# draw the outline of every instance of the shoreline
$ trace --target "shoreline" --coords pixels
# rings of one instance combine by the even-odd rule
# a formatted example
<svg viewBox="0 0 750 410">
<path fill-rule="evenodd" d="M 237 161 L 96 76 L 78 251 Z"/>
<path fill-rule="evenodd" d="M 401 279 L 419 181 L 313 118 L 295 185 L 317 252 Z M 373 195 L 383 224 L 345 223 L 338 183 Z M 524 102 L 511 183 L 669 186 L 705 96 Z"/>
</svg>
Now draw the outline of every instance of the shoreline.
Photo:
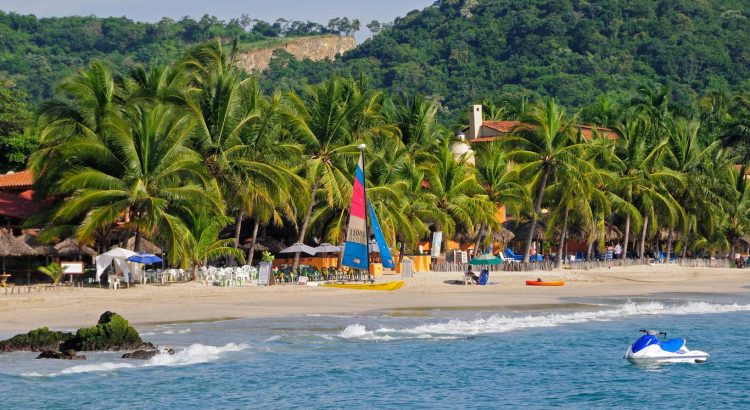
<svg viewBox="0 0 750 410">
<path fill-rule="evenodd" d="M 647 298 L 667 293 L 736 295 L 740 297 L 750 295 L 750 270 L 707 268 L 685 268 L 671 265 L 649 266 L 644 265 L 610 269 L 580 270 L 559 270 L 543 272 L 491 272 L 489 286 L 465 286 L 445 283 L 461 277 L 462 272 L 424 272 L 407 279 L 404 287 L 396 291 L 362 291 L 291 285 L 268 287 L 227 287 L 204 286 L 194 283 L 138 286 L 119 290 L 101 288 L 77 288 L 30 294 L 0 295 L 0 334 L 4 337 L 42 327 L 58 330 L 71 330 L 95 324 L 100 314 L 107 310 L 119 313 L 137 328 L 174 323 L 186 323 L 313 314 L 359 314 L 382 312 L 400 315 L 438 310 L 490 310 L 494 311 L 535 310 L 543 306 L 552 309 L 586 302 L 571 302 L 575 299 L 611 297 L 622 298 Z M 566 280 L 564 287 L 526 287 L 523 281 L 541 276 L 546 280 Z"/>
</svg>

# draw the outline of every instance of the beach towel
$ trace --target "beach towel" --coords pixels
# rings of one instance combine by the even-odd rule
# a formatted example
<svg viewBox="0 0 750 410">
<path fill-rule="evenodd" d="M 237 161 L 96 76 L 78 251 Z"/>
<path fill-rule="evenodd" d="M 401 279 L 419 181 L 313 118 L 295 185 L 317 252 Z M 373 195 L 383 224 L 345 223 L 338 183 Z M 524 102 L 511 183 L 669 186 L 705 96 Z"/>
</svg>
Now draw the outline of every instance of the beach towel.
<svg viewBox="0 0 750 410">
<path fill-rule="evenodd" d="M 487 285 L 489 277 L 489 271 L 487 270 L 482 270 L 479 277 L 478 285 Z"/>
</svg>

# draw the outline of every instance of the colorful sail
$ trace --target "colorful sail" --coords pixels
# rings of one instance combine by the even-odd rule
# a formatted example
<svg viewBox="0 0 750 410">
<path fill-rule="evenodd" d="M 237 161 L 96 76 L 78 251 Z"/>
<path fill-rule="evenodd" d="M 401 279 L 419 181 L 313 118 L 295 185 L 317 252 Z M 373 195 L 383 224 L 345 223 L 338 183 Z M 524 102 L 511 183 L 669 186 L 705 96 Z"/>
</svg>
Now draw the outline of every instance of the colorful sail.
<svg viewBox="0 0 750 410">
<path fill-rule="evenodd" d="M 347 231 L 342 265 L 357 269 L 369 270 L 368 257 L 368 245 L 365 204 L 364 153 L 361 153 L 356 170 L 353 185 L 353 189 L 349 223 Z"/>
<path fill-rule="evenodd" d="M 374 235 L 380 254 L 381 261 L 384 268 L 395 268 L 395 264 L 378 220 L 374 209 L 371 202 L 368 200 L 368 205 L 372 232 Z"/>
</svg>

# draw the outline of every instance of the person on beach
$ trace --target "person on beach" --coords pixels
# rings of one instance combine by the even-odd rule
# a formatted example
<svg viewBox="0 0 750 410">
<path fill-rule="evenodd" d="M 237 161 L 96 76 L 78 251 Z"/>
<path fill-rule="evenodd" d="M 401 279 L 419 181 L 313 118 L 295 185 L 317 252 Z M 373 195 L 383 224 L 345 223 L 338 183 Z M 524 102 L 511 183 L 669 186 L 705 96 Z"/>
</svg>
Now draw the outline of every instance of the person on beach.
<svg viewBox="0 0 750 410">
<path fill-rule="evenodd" d="M 606 249 L 605 260 L 607 261 L 607 265 L 608 269 L 611 269 L 611 263 L 614 251 L 614 249 L 610 244 Z"/>
<path fill-rule="evenodd" d="M 480 283 L 479 282 L 479 276 L 477 275 L 473 272 L 471 267 L 470 266 L 465 274 L 466 277 L 471 279 L 476 284 Z"/>
<path fill-rule="evenodd" d="M 622 255 L 622 247 L 620 243 L 617 243 L 614 248 L 614 258 L 617 259 L 621 259 Z"/>
</svg>

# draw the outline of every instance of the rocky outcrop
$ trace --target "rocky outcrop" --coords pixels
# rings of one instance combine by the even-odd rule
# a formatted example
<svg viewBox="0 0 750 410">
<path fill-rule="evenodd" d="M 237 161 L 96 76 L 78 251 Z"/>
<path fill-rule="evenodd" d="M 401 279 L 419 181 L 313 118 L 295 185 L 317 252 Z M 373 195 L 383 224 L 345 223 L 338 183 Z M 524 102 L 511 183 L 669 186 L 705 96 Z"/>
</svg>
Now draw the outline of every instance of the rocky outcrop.
<svg viewBox="0 0 750 410">
<path fill-rule="evenodd" d="M 9 339 L 0 341 L 0 352 L 29 351 L 37 352 L 38 351 L 54 351 L 59 349 L 61 344 L 73 338 L 73 334 L 68 332 L 63 332 L 51 331 L 45 327 L 33 330 L 25 334 L 16 335 Z"/>
<path fill-rule="evenodd" d="M 314 61 L 322 60 L 327 58 L 333 60 L 337 54 L 342 54 L 356 46 L 356 40 L 350 36 L 326 35 L 316 36 L 284 39 L 285 41 L 277 45 L 255 49 L 241 53 L 238 57 L 237 65 L 245 70 L 249 72 L 256 71 L 263 71 L 268 66 L 274 51 L 280 49 L 289 53 L 299 60 L 307 58 Z"/>
<path fill-rule="evenodd" d="M 74 350 L 69 350 L 62 352 L 57 351 L 45 350 L 40 353 L 35 359 L 51 359 L 74 360 L 85 360 L 87 356 L 83 355 L 77 355 Z"/>
<path fill-rule="evenodd" d="M 47 327 L 34 330 L 24 334 L 20 334 L 0 342 L 0 352 L 29 351 L 53 351 L 63 352 L 71 350 L 76 351 L 105 351 L 134 350 L 140 349 L 147 350 L 155 350 L 156 346 L 142 340 L 135 329 L 122 317 L 115 313 L 107 311 L 100 318 L 96 326 L 88 328 L 81 328 L 74 334 L 66 332 L 50 331 Z"/>
<path fill-rule="evenodd" d="M 144 342 L 142 340 L 135 329 L 121 316 L 115 313 L 108 311 L 102 314 L 96 326 L 88 328 L 80 328 L 73 337 L 62 344 L 60 350 L 93 351 L 111 351 L 145 349 L 152 350 L 156 348 L 153 344 Z"/>
</svg>

